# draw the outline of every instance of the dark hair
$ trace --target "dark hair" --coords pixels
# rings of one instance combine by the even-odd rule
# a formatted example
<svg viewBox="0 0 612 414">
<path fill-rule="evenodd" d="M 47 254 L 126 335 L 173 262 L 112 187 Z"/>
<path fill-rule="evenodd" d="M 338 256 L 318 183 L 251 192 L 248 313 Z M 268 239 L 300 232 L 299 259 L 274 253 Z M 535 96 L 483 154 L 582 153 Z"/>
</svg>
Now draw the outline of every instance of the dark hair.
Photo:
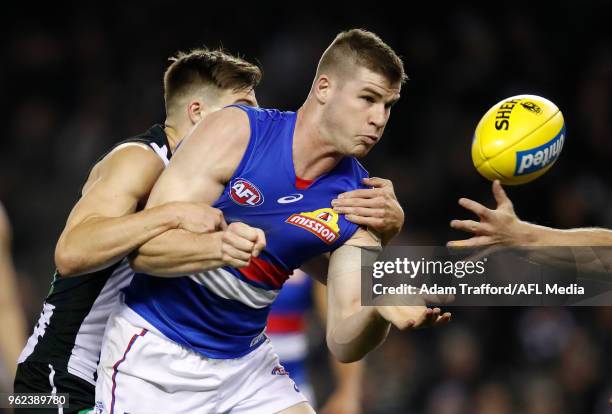
<svg viewBox="0 0 612 414">
<path fill-rule="evenodd" d="M 227 53 L 222 50 L 211 50 L 204 48 L 191 50 L 187 53 L 179 52 L 168 60 L 172 62 L 164 74 L 164 98 L 167 112 L 177 98 L 184 95 L 194 88 L 210 85 L 220 89 L 231 89 L 235 91 L 254 88 L 259 84 L 262 76 L 261 69 L 241 58 Z"/>
<path fill-rule="evenodd" d="M 320 60 L 317 72 L 317 76 L 326 71 L 332 69 L 343 68 L 348 69 L 355 64 L 365 67 L 384 76 L 392 83 L 404 83 L 408 78 L 405 73 L 403 63 L 400 57 L 381 39 L 374 33 L 361 29 L 351 29 L 353 30 L 344 31 L 337 35 L 335 39 L 323 54 Z"/>
</svg>

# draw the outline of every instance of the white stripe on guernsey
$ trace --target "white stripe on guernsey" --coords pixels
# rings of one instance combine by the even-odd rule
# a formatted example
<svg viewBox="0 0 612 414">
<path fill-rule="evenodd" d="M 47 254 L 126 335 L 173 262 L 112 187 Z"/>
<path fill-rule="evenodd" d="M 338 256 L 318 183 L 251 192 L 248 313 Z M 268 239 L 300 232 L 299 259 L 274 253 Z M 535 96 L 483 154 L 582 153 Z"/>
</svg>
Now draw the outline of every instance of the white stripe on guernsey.
<svg viewBox="0 0 612 414">
<path fill-rule="evenodd" d="M 35 348 L 38 343 L 39 337 L 44 336 L 46 329 L 50 322 L 55 306 L 51 304 L 45 302 L 43 305 L 43 309 L 41 313 L 38 321 L 34 329 L 32 334 L 29 338 L 25 347 L 22 351 L 19 357 L 17 362 L 20 363 L 24 362 L 33 352 Z"/>
<path fill-rule="evenodd" d="M 49 370 L 50 368 L 49 381 L 52 388 L 51 392 L 52 396 L 57 394 L 57 390 L 55 386 L 54 381 L 55 372 L 53 366 L 50 364 L 48 364 Z M 58 414 L 63 414 L 63 406 L 59 405 L 58 406 Z"/>
<path fill-rule="evenodd" d="M 151 142 L 150 144 L 151 146 L 164 163 L 165 166 L 167 166 L 169 162 L 168 153 L 168 149 L 166 145 L 159 147 L 155 142 Z"/>
<path fill-rule="evenodd" d="M 270 305 L 275 299 L 278 294 L 279 290 L 266 290 L 251 285 L 239 279 L 226 270 L 220 268 L 188 276 L 190 279 L 203 286 L 218 296 L 227 299 L 235 300 L 253 308 L 263 308 Z"/>
<path fill-rule="evenodd" d="M 285 362 L 301 361 L 307 358 L 307 336 L 303 333 L 281 334 L 271 334 L 267 333 L 275 352 L 277 353 L 282 363 Z"/>
<path fill-rule="evenodd" d="M 78 330 L 67 366 L 67 372 L 95 385 L 94 375 L 97 369 L 98 361 L 101 350 L 104 332 L 109 315 L 121 304 L 121 289 L 128 285 L 132 279 L 134 274 L 127 259 L 123 259 L 119 266 L 114 270 L 95 300 L 89 312 L 83 320 Z"/>
<path fill-rule="evenodd" d="M 128 142 L 117 146 L 111 152 L 111 153 L 129 146 L 137 146 L 148 150 L 153 149 L 156 154 L 160 157 L 160 158 L 166 167 L 169 163 L 168 152 L 168 148 L 165 144 L 161 147 L 154 142 L 150 142 L 150 146 L 143 142 Z"/>
</svg>

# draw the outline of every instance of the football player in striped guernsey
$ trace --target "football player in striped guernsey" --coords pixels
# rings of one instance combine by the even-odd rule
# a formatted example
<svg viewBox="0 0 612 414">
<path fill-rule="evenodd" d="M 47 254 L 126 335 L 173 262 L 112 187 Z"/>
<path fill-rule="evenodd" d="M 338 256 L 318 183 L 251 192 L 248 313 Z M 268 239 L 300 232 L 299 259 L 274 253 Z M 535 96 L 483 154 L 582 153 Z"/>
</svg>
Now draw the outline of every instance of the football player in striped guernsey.
<svg viewBox="0 0 612 414">
<path fill-rule="evenodd" d="M 69 408 L 35 409 L 34 413 L 53 412 L 74 413 L 93 409 L 96 372 L 103 334 L 109 314 L 118 303 L 121 289 L 129 283 L 133 275 L 126 256 L 141 244 L 170 229 L 189 232 L 190 244 L 168 246 L 164 253 L 182 260 L 199 263 L 204 268 L 228 264 L 239 265 L 243 263 L 232 256 L 232 252 L 239 252 L 243 238 L 240 232 L 249 227 L 245 225 L 224 230 L 223 243 L 231 248 L 223 260 L 211 259 L 219 246 L 210 242 L 210 232 L 225 229 L 222 215 L 219 211 L 203 204 L 180 202 L 167 203 L 154 209 L 141 211 L 156 180 L 165 167 L 180 140 L 197 123 L 208 114 L 230 104 L 257 105 L 253 89 L 261 79 L 260 69 L 244 60 L 218 50 L 201 49 L 175 55 L 164 76 L 166 119 L 164 125 L 154 125 L 146 132 L 118 143 L 93 166 L 56 246 L 55 260 L 57 268 L 39 320 L 20 357 L 14 387 L 16 392 L 31 393 L 70 393 Z"/>
</svg>

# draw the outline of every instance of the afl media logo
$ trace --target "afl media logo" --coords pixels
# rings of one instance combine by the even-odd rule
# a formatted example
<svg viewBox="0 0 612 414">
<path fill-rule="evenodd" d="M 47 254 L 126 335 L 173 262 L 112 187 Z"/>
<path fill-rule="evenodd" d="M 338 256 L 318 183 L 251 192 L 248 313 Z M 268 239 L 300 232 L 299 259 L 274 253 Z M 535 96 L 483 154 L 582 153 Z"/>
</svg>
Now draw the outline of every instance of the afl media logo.
<svg viewBox="0 0 612 414">
<path fill-rule="evenodd" d="M 252 183 L 242 178 L 235 178 L 230 185 L 230 198 L 238 205 L 249 207 L 255 207 L 260 205 L 263 203 L 264 199 L 262 192 Z"/>
</svg>

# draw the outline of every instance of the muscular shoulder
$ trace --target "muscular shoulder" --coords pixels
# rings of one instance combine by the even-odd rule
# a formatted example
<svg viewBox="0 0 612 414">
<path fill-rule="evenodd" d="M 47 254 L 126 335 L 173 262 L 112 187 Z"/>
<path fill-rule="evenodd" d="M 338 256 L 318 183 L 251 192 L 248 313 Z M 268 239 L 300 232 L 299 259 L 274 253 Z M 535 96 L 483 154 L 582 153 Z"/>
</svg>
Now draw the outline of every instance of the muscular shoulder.
<svg viewBox="0 0 612 414">
<path fill-rule="evenodd" d="M 247 113 L 237 107 L 229 107 L 213 113 L 204 118 L 183 141 L 177 150 L 169 167 L 173 169 L 180 164 L 185 170 L 187 165 L 199 171 L 210 170 L 212 175 L 222 181 L 230 178 L 245 152 L 249 142 L 251 128 Z"/>
<path fill-rule="evenodd" d="M 186 137 L 181 145 L 181 148 L 191 141 L 199 140 L 207 143 L 212 140 L 219 148 L 230 147 L 247 143 L 250 136 L 250 124 L 248 115 L 244 110 L 237 107 L 228 107 L 221 110 L 211 113 L 198 123 L 192 132 Z"/>
<path fill-rule="evenodd" d="M 83 195 L 97 182 L 103 181 L 117 186 L 117 188 L 125 188 L 129 190 L 138 192 L 149 191 L 155 181 L 163 171 L 164 163 L 154 151 L 145 144 L 132 142 L 120 145 L 108 154 L 94 166 L 86 183 L 83 189 Z"/>
</svg>

